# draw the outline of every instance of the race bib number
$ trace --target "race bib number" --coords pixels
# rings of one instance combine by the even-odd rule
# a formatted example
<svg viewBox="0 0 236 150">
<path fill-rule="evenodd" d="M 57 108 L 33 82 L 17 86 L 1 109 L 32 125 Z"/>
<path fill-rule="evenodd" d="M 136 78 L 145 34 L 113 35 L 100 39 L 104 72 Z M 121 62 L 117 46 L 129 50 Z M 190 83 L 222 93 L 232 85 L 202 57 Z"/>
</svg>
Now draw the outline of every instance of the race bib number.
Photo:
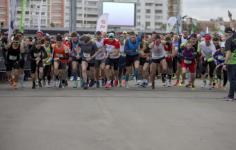
<svg viewBox="0 0 236 150">
<path fill-rule="evenodd" d="M 106 45 L 106 48 L 107 52 L 112 53 L 115 47 L 112 45 Z"/>
<path fill-rule="evenodd" d="M 34 53 L 34 57 L 40 57 L 40 53 Z"/>
<path fill-rule="evenodd" d="M 91 55 L 88 53 L 83 53 L 83 55 L 85 58 L 89 58 Z"/>
<path fill-rule="evenodd" d="M 17 60 L 17 56 L 14 56 L 10 55 L 9 57 L 9 61 L 10 60 L 14 61 Z"/>
<path fill-rule="evenodd" d="M 70 52 L 69 51 L 68 49 L 65 49 L 65 52 L 66 54 Z"/>
<path fill-rule="evenodd" d="M 224 57 L 225 56 L 220 55 L 216 58 L 219 60 L 223 60 L 221 61 L 225 60 Z"/>
<path fill-rule="evenodd" d="M 55 55 L 59 58 L 63 58 L 63 54 L 57 54 Z"/>
<path fill-rule="evenodd" d="M 184 60 L 184 63 L 187 64 L 192 64 L 192 61 L 190 60 Z"/>
</svg>

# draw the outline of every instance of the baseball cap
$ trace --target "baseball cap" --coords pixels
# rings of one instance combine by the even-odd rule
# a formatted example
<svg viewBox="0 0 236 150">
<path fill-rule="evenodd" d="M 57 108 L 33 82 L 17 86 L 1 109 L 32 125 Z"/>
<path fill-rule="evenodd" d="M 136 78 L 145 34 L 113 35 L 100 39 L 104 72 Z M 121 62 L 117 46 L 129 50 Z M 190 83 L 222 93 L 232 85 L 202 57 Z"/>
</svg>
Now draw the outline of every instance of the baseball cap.
<svg viewBox="0 0 236 150">
<path fill-rule="evenodd" d="M 212 35 L 206 34 L 204 38 L 205 38 L 205 41 L 211 41 L 212 37 L 210 36 Z"/>
<path fill-rule="evenodd" d="M 109 33 L 108 36 L 110 38 L 114 38 L 115 36 L 115 34 L 113 33 Z"/>
</svg>

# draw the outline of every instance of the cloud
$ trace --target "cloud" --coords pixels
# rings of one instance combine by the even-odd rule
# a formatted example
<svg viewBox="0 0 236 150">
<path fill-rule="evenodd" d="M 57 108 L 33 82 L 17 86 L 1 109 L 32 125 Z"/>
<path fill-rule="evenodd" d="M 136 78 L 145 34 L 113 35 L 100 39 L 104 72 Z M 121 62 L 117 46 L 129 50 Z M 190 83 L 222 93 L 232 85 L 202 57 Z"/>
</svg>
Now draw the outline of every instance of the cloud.
<svg viewBox="0 0 236 150">
<path fill-rule="evenodd" d="M 208 20 L 212 18 L 222 17 L 225 19 L 223 20 L 228 20 L 228 16 L 227 11 L 230 10 L 233 14 L 234 17 L 236 14 L 236 5 L 235 0 L 224 0 L 226 1 L 220 0 L 183 0 L 183 15 L 187 15 L 201 20 Z"/>
</svg>

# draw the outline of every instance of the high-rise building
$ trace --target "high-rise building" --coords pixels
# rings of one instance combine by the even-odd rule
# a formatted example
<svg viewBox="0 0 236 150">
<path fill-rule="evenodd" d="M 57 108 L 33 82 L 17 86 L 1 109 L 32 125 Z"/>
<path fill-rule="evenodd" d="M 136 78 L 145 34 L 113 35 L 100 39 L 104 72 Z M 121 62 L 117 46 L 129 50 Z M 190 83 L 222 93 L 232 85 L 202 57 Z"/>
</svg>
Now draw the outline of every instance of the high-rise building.
<svg viewBox="0 0 236 150">
<path fill-rule="evenodd" d="M 181 15 L 182 9 L 182 0 L 168 0 L 168 15 L 169 17 L 176 16 L 181 16 L 182 14 Z"/>
</svg>

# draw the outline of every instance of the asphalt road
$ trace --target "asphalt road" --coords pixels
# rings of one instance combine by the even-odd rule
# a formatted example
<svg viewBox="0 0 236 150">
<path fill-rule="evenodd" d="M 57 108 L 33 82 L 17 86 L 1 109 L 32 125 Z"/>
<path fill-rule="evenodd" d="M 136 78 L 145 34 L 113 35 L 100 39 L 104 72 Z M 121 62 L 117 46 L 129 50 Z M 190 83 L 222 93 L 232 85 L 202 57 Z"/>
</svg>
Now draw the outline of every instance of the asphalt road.
<svg viewBox="0 0 236 150">
<path fill-rule="evenodd" d="M 0 84 L 0 150 L 191 150 L 236 150 L 236 102 L 226 102 L 221 99 L 227 92 L 223 90 L 210 90 L 197 88 L 194 90 L 183 88 L 165 88 L 159 87 L 155 90 L 135 88 L 106 90 L 102 89 L 91 89 L 86 91 L 79 89 L 74 89 L 70 88 L 60 89 L 47 88 L 31 90 L 29 83 L 25 89 L 12 90 L 5 84 Z"/>
</svg>

